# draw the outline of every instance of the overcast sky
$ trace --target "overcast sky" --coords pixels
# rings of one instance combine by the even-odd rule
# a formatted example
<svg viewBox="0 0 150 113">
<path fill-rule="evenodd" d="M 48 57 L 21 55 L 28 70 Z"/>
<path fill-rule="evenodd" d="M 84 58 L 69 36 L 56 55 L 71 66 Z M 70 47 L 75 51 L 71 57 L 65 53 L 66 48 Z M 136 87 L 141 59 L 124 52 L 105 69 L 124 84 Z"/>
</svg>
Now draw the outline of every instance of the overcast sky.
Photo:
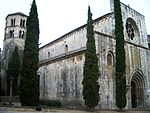
<svg viewBox="0 0 150 113">
<path fill-rule="evenodd" d="M 97 18 L 105 14 L 110 12 L 110 0 L 36 0 L 37 4 L 39 18 L 40 30 L 40 38 L 39 43 L 42 43 L 41 46 L 55 39 L 72 30 L 86 23 L 87 19 L 87 9 L 89 4 L 91 6 L 91 10 L 93 14 L 93 19 Z M 4 36 L 5 20 L 6 16 L 9 14 L 17 12 L 21 12 L 27 15 L 28 15 L 31 7 L 32 0 L 1 0 L 0 5 L 0 47 L 2 48 Z M 145 16 L 147 31 L 148 34 L 150 34 L 150 13 L 149 15 L 150 7 L 150 0 L 122 0 L 120 1 L 128 5 L 137 11 Z"/>
</svg>

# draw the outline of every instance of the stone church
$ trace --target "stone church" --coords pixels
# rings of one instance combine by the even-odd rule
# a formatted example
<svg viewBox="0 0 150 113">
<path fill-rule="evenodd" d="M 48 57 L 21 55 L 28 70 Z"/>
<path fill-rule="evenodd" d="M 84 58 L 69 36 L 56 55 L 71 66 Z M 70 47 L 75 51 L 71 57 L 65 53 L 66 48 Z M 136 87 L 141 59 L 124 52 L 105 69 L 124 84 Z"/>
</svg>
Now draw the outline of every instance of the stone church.
<svg viewBox="0 0 150 113">
<path fill-rule="evenodd" d="M 86 24 L 85 24 L 69 32 L 57 39 L 47 44 L 40 48 L 39 53 L 39 68 L 38 73 L 40 76 L 40 98 L 43 100 L 54 100 L 59 101 L 65 106 L 84 106 L 84 102 L 82 94 L 82 90 L 83 68 L 85 57 L 84 55 L 86 50 Z M 150 107 L 150 70 L 149 72 L 150 64 L 150 50 L 148 47 L 147 34 L 145 22 L 145 17 L 141 14 L 125 4 L 121 3 L 123 25 L 124 27 L 125 48 L 126 58 L 126 70 L 127 102 L 126 109 L 137 108 L 146 108 Z M 110 6 L 111 12 L 104 15 L 94 20 L 94 34 L 96 46 L 96 50 L 97 54 L 100 73 L 99 79 L 100 89 L 99 93 L 100 99 L 97 109 L 116 109 L 115 98 L 115 39 L 115 20 L 114 15 L 113 0 L 110 0 Z M 1 72 L 3 83 L 3 87 L 4 93 L 6 88 L 5 83 L 6 76 L 5 72 L 7 68 L 8 61 L 9 55 L 12 49 L 16 44 L 19 48 L 20 52 L 20 56 L 22 56 L 22 52 L 24 45 L 24 41 L 26 32 L 26 28 L 25 24 L 26 22 L 27 16 L 21 13 L 15 13 L 7 16 L 6 21 L 5 35 L 4 40 L 2 58 L 2 67 Z"/>
</svg>

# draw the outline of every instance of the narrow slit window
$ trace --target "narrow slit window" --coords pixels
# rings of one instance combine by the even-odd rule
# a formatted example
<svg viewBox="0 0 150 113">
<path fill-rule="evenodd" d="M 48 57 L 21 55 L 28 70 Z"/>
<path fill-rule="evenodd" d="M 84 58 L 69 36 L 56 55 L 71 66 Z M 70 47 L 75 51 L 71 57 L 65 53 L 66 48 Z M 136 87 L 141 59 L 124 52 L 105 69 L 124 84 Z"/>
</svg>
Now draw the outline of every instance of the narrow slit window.
<svg viewBox="0 0 150 113">
<path fill-rule="evenodd" d="M 21 38 L 21 33 L 22 31 L 20 29 L 19 34 L 19 38 Z"/>
<path fill-rule="evenodd" d="M 25 27 L 25 20 L 23 20 L 23 27 Z"/>
<path fill-rule="evenodd" d="M 10 30 L 9 32 L 10 38 L 14 38 L 14 30 Z"/>
<path fill-rule="evenodd" d="M 20 27 L 22 27 L 22 18 L 20 21 Z"/>
<path fill-rule="evenodd" d="M 50 52 L 48 52 L 48 58 L 50 58 Z"/>
<path fill-rule="evenodd" d="M 24 31 L 22 31 L 21 36 L 23 39 L 24 37 Z"/>
<path fill-rule="evenodd" d="M 11 26 L 13 26 L 13 19 L 11 19 Z"/>
<path fill-rule="evenodd" d="M 65 53 L 68 53 L 68 45 L 65 45 Z"/>
<path fill-rule="evenodd" d="M 14 18 L 13 25 L 14 27 L 15 25 L 15 20 Z"/>
</svg>

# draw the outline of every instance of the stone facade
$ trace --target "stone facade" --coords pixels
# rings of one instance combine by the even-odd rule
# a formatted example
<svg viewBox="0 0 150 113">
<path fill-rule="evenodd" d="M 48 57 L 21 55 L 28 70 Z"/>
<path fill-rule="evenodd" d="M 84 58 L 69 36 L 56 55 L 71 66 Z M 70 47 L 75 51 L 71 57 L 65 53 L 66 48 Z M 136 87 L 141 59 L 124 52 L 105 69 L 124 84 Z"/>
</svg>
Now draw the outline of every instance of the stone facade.
<svg viewBox="0 0 150 113">
<path fill-rule="evenodd" d="M 3 83 L 2 88 L 2 94 L 5 95 L 7 94 L 7 88 L 6 90 L 7 86 L 6 79 L 7 74 L 6 72 L 8 65 L 9 58 L 11 57 L 12 51 L 13 51 L 15 46 L 17 46 L 19 51 L 20 59 L 22 58 L 22 54 L 24 49 L 24 43 L 26 36 L 26 24 L 27 16 L 25 14 L 18 12 L 17 13 L 9 14 L 6 18 L 6 22 L 4 38 L 3 45 L 3 50 L 1 60 L 1 73 L 2 85 Z"/>
<path fill-rule="evenodd" d="M 86 25 L 83 25 L 78 28 L 47 44 L 40 48 L 39 53 L 39 67 L 38 74 L 40 74 L 40 98 L 43 100 L 56 100 L 61 101 L 63 106 L 84 106 L 84 102 L 82 94 L 82 90 L 83 68 L 85 58 L 84 56 L 86 49 Z M 149 60 L 150 56 L 150 50 L 148 47 L 147 36 L 144 16 L 139 13 L 125 4 L 121 3 L 122 15 L 124 30 L 125 45 L 126 59 L 126 75 L 125 73 L 127 84 L 127 104 L 126 109 L 135 108 L 148 108 L 150 105 L 150 62 Z M 115 89 L 115 40 L 115 22 L 113 10 L 113 0 L 110 1 L 111 12 L 105 15 L 94 20 L 94 34 L 96 46 L 96 50 L 97 54 L 100 73 L 99 77 L 100 91 L 99 93 L 100 99 L 97 109 L 116 109 L 115 98 L 116 94 Z M 15 13 L 7 16 L 6 19 L 5 37 L 4 38 L 3 51 L 1 61 L 2 61 L 1 70 L 1 74 L 4 94 L 6 94 L 6 77 L 6 73 L 8 61 L 12 51 L 16 44 L 21 52 L 24 48 L 24 42 L 26 30 L 26 22 L 27 16 L 21 13 Z"/>
<path fill-rule="evenodd" d="M 40 98 L 47 100 L 58 100 L 62 102 L 62 105 L 69 106 L 75 105 L 78 106 L 84 106 L 84 102 L 82 94 L 83 64 L 84 66 L 84 55 L 86 48 L 86 24 L 76 29 L 51 42 L 40 48 L 39 55 L 40 62 L 39 63 L 40 83 Z M 127 91 L 127 109 L 134 108 L 141 108 L 150 106 L 150 83 L 149 85 L 150 77 L 150 73 L 149 69 L 150 67 L 150 63 L 148 59 L 150 58 L 150 52 L 148 48 L 147 36 L 144 16 L 139 13 L 125 4 L 121 3 L 121 5 L 124 29 L 125 46 L 126 56 L 126 69 Z M 96 107 L 99 109 L 116 109 L 115 100 L 115 94 L 116 96 L 115 87 L 115 33 L 115 23 L 113 11 L 113 7 L 111 7 L 112 12 L 94 20 L 94 26 L 96 45 L 97 54 L 99 61 L 99 65 L 100 75 L 99 79 L 100 89 L 100 98 L 99 105 Z M 113 0 L 111 0 L 111 6 L 112 6 Z"/>
</svg>

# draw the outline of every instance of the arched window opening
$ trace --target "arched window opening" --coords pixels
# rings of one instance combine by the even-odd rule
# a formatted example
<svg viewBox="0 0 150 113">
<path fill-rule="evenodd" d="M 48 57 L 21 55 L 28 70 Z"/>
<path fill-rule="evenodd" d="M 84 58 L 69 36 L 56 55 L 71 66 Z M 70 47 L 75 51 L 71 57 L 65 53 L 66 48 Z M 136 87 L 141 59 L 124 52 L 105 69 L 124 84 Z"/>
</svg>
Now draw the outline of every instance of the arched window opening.
<svg viewBox="0 0 150 113">
<path fill-rule="evenodd" d="M 11 26 L 13 26 L 13 19 L 11 19 Z"/>
<path fill-rule="evenodd" d="M 23 24 L 22 27 L 25 27 L 25 20 L 23 20 Z"/>
<path fill-rule="evenodd" d="M 24 37 L 24 31 L 22 31 L 21 36 L 23 39 Z"/>
<path fill-rule="evenodd" d="M 65 53 L 68 53 L 68 45 L 65 45 Z"/>
<path fill-rule="evenodd" d="M 12 36 L 12 30 L 8 31 L 11 33 L 9 33 L 10 35 L 10 39 Z"/>
<path fill-rule="evenodd" d="M 19 38 L 21 38 L 21 35 L 22 31 L 20 29 L 19 34 Z"/>
<path fill-rule="evenodd" d="M 110 53 L 108 53 L 107 56 L 107 66 L 113 66 L 113 55 Z"/>
<path fill-rule="evenodd" d="M 20 21 L 20 27 L 22 27 L 22 18 Z"/>
<path fill-rule="evenodd" d="M 50 52 L 48 52 L 48 58 L 50 58 Z"/>
<path fill-rule="evenodd" d="M 135 35 L 135 33 L 134 28 L 130 22 L 127 22 L 126 25 L 126 31 L 128 35 L 128 36 L 132 41 Z"/>
<path fill-rule="evenodd" d="M 127 35 L 128 36 L 130 40 L 132 40 L 136 39 L 137 36 L 139 36 L 139 32 L 136 22 L 131 18 L 127 18 L 125 26 Z"/>
<path fill-rule="evenodd" d="M 14 30 L 10 30 L 10 38 L 13 38 L 14 36 Z"/>
<path fill-rule="evenodd" d="M 14 29 L 12 32 L 12 36 L 14 39 Z"/>
<path fill-rule="evenodd" d="M 14 27 L 15 25 L 15 20 L 14 18 L 13 25 Z"/>
<path fill-rule="evenodd" d="M 24 33 L 25 35 L 24 31 L 21 31 L 20 29 L 19 34 L 19 38 L 24 38 Z"/>
</svg>

